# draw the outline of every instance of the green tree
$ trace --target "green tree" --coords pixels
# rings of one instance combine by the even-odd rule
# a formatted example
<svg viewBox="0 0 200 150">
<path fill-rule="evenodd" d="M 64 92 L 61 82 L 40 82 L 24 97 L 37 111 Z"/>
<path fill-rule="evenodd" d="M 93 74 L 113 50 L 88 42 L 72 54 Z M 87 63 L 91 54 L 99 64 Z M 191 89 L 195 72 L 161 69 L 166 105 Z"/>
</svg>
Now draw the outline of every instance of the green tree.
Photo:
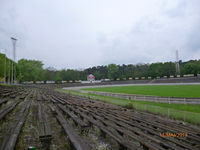
<svg viewBox="0 0 200 150">
<path fill-rule="evenodd" d="M 4 77 L 4 69 L 6 72 L 6 81 L 8 81 L 9 71 L 10 68 L 10 78 L 11 76 L 11 71 L 12 63 L 13 61 L 11 59 L 7 58 L 5 54 L 1 54 L 0 52 L 0 77 L 3 81 Z M 16 65 L 16 63 L 13 64 Z M 5 69 L 6 66 L 6 71 Z"/>
<path fill-rule="evenodd" d="M 20 78 L 20 81 L 40 81 L 44 80 L 44 71 L 42 67 L 43 65 L 41 61 L 31 60 L 22 59 L 18 61 L 17 68 L 18 72 L 17 73 L 17 77 Z"/>
<path fill-rule="evenodd" d="M 171 62 L 166 62 L 163 64 L 164 74 L 165 75 L 167 76 L 174 75 L 176 74 L 176 70 L 175 63 Z"/>
<path fill-rule="evenodd" d="M 118 66 L 114 64 L 109 64 L 107 68 L 108 72 L 108 78 L 110 79 L 114 79 L 115 81 L 118 76 L 119 72 L 118 73 L 119 69 Z"/>
<path fill-rule="evenodd" d="M 160 76 L 164 76 L 165 75 L 165 71 L 163 65 L 163 63 L 152 63 L 148 68 L 148 75 L 155 78 L 155 77 Z"/>
<path fill-rule="evenodd" d="M 187 74 L 196 74 L 197 72 L 197 67 L 195 63 L 189 62 L 185 64 L 184 67 L 184 73 Z"/>
</svg>

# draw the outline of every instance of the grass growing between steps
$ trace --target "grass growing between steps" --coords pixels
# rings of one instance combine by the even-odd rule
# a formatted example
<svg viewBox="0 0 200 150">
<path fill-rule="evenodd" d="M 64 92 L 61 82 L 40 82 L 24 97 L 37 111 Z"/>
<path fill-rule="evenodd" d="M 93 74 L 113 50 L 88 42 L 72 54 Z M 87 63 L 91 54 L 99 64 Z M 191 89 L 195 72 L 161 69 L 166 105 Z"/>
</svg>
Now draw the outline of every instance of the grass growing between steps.
<svg viewBox="0 0 200 150">
<path fill-rule="evenodd" d="M 185 104 L 176 104 L 158 103 L 152 102 L 140 101 L 130 100 L 117 98 L 108 96 L 104 96 L 88 93 L 82 93 L 78 91 L 67 90 L 61 89 L 56 89 L 56 91 L 57 91 L 73 95 L 84 97 L 91 99 L 97 100 L 105 102 L 110 103 L 128 108 L 132 108 L 140 111 L 144 111 L 156 114 L 158 115 L 170 117 L 170 118 L 179 120 L 183 120 L 190 123 L 196 124 L 200 124 L 200 105 L 195 105 L 189 104 L 183 105 Z"/>
</svg>

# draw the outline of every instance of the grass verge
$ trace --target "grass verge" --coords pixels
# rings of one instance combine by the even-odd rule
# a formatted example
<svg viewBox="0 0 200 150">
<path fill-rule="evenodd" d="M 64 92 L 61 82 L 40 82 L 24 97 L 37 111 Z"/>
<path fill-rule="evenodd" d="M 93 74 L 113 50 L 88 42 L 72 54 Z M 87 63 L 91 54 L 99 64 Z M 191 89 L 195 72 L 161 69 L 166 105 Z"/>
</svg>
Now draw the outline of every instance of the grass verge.
<svg viewBox="0 0 200 150">
<path fill-rule="evenodd" d="M 163 116 L 169 117 L 173 119 L 182 120 L 191 123 L 200 125 L 200 105 L 196 105 L 186 104 L 188 105 L 180 104 L 175 104 L 159 103 L 151 102 L 139 101 L 123 99 L 108 96 L 104 96 L 88 93 L 81 93 L 77 91 L 68 90 L 60 89 L 55 89 L 60 92 L 61 92 L 78 96 L 87 97 L 87 98 L 101 101 L 114 104 L 116 105 L 123 106 L 127 108 L 132 108 L 137 110 L 144 111 L 156 114 Z"/>
</svg>

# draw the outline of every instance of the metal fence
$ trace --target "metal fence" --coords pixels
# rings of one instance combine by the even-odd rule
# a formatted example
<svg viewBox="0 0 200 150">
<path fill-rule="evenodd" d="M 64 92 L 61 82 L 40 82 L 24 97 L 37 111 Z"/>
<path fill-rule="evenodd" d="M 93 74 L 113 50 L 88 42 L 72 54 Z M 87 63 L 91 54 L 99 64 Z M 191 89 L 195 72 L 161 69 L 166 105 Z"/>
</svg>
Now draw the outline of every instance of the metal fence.
<svg viewBox="0 0 200 150">
<path fill-rule="evenodd" d="M 185 111 L 180 111 L 176 109 L 167 108 L 163 107 L 156 106 L 144 104 L 132 103 L 133 108 L 137 110 L 148 112 L 159 115 L 172 119 L 179 120 L 183 120 L 181 121 L 187 122 L 198 125 L 200 125 L 200 113 L 197 113 Z"/>
<path fill-rule="evenodd" d="M 104 92 L 88 91 L 88 93 L 92 93 L 94 94 L 106 96 L 110 96 L 118 98 L 133 100 L 143 101 L 156 102 L 164 103 L 175 104 L 200 104 L 200 98 L 190 98 L 174 97 L 166 97 L 154 96 L 138 95 L 132 95 L 124 94 L 114 93 Z"/>
</svg>

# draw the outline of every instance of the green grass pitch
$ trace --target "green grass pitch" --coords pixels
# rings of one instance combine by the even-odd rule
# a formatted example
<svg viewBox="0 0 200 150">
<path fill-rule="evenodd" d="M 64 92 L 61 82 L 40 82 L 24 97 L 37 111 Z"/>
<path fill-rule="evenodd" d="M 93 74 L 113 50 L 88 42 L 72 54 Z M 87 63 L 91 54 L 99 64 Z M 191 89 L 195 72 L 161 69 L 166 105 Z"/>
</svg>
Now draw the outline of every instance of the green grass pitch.
<svg viewBox="0 0 200 150">
<path fill-rule="evenodd" d="M 108 87 L 90 88 L 84 88 L 81 90 L 98 91 L 105 92 L 120 93 L 129 94 L 148 95 L 157 96 L 176 97 L 200 97 L 200 85 L 145 85 L 141 86 L 128 86 L 112 87 Z"/>
</svg>

